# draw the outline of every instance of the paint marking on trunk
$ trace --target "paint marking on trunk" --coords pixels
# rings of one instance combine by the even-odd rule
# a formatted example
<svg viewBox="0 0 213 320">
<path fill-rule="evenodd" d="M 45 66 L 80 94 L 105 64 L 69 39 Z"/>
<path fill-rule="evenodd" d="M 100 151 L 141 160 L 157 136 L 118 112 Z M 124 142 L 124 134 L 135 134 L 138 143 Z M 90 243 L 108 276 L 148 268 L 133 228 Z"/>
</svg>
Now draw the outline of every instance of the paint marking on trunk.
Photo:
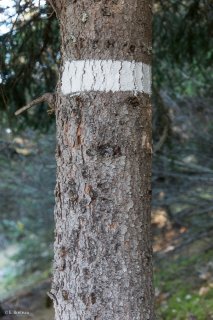
<svg viewBox="0 0 213 320">
<path fill-rule="evenodd" d="M 141 62 L 129 61 L 105 60 L 77 60 L 75 61 L 66 61 L 65 63 L 61 83 L 62 81 L 61 89 L 63 94 L 74 94 L 80 92 L 96 91 L 105 92 L 129 91 L 138 92 L 143 92 L 151 95 L 151 66 Z"/>
</svg>

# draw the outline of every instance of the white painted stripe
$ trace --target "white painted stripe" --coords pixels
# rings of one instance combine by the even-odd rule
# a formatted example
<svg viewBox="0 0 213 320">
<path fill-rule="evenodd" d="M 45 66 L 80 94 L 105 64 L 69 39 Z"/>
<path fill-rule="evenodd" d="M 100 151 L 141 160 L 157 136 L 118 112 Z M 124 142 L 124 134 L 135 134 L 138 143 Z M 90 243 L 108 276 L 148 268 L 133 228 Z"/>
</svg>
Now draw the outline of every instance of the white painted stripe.
<svg viewBox="0 0 213 320">
<path fill-rule="evenodd" d="M 109 92 L 126 91 L 143 92 L 151 95 L 151 66 L 140 62 L 131 61 L 103 60 L 77 60 L 75 61 L 66 61 L 64 66 L 61 89 L 63 94 L 68 94 L 81 92 L 96 91 Z"/>
</svg>

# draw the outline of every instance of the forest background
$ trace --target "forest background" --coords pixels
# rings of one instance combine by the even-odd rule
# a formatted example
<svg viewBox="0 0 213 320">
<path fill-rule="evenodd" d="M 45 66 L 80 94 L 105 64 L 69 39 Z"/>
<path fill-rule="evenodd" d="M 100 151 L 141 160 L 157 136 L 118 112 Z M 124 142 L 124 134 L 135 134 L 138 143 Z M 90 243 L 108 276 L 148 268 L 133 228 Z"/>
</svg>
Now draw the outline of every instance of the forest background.
<svg viewBox="0 0 213 320">
<path fill-rule="evenodd" d="M 213 248 L 212 244 L 213 224 L 213 206 L 212 202 L 213 188 L 213 151 L 212 136 L 213 132 L 212 89 L 212 53 L 213 7 L 209 0 L 155 0 L 153 6 L 153 140 L 154 147 L 153 168 L 153 202 L 152 219 L 156 307 L 158 319 L 173 320 L 198 320 L 213 319 Z M 58 25 L 54 12 L 44 1 L 17 0 L 1 1 L 0 3 L 0 195 L 0 281 L 1 317 L 6 309 L 27 311 L 29 319 L 47 320 L 53 318 L 53 309 L 46 293 L 50 287 L 53 254 L 54 226 L 53 212 L 54 204 L 55 160 L 54 156 L 55 140 L 54 114 L 49 114 L 47 107 L 44 103 L 17 117 L 13 113 L 28 102 L 46 92 L 54 92 L 57 80 L 57 75 L 60 65 L 60 43 Z"/>
</svg>

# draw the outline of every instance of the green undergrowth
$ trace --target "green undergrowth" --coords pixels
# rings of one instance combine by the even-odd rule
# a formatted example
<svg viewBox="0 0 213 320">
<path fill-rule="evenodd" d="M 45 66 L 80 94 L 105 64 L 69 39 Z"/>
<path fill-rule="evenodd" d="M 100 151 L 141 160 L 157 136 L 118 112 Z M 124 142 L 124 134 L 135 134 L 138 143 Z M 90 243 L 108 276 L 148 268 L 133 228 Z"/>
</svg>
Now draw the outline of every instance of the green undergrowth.
<svg viewBox="0 0 213 320">
<path fill-rule="evenodd" d="M 156 300 L 157 319 L 168 320 L 207 320 L 213 319 L 213 285 L 212 281 L 213 257 L 213 252 L 207 252 L 209 251 L 186 257 L 187 256 L 165 257 L 161 258 L 160 261 L 156 258 L 156 265 L 154 274 L 155 276 Z"/>
</svg>

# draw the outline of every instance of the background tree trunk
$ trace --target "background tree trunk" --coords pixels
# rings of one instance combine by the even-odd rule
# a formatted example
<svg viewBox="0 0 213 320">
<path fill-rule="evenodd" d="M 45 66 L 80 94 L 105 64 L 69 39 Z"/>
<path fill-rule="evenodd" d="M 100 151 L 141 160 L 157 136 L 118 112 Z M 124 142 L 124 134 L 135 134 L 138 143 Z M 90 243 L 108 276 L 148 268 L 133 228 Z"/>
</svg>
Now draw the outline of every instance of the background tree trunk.
<svg viewBox="0 0 213 320">
<path fill-rule="evenodd" d="M 114 320 L 127 319 L 132 320 L 153 319 L 152 256 L 150 229 L 151 175 L 151 115 L 150 92 L 151 34 L 151 0 L 121 0 L 101 1 L 97 0 L 65 1 L 55 1 L 55 7 L 60 24 L 62 44 L 61 48 L 62 60 L 62 69 L 58 87 L 56 113 L 57 135 L 57 173 L 55 217 L 56 224 L 54 269 L 52 290 L 57 320 L 97 319 Z"/>
</svg>

